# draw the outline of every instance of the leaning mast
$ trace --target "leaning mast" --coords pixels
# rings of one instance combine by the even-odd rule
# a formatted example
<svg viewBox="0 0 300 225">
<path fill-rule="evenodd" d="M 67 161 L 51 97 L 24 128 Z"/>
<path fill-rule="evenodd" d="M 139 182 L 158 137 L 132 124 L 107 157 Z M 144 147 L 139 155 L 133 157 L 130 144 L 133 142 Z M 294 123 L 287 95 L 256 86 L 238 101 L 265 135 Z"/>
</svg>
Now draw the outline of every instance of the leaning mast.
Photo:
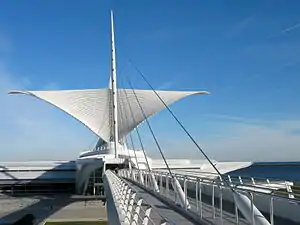
<svg viewBox="0 0 300 225">
<path fill-rule="evenodd" d="M 117 106 L 118 108 L 117 99 L 117 89 L 116 70 L 116 60 L 115 45 L 114 28 L 113 11 L 110 12 L 111 16 L 111 74 L 110 78 L 111 84 L 110 82 L 112 96 L 113 102 L 112 101 L 113 113 L 113 121 L 114 139 L 113 137 L 115 152 L 115 158 L 118 158 L 117 149 L 118 144 L 119 140 L 118 135 L 118 113 Z"/>
</svg>

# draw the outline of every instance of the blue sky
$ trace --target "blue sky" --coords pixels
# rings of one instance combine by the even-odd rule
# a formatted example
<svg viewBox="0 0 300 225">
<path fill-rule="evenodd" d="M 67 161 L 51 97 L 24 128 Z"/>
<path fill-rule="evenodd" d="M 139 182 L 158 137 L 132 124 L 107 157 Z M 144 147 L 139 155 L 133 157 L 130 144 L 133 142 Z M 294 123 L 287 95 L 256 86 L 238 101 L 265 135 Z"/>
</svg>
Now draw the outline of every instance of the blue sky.
<svg viewBox="0 0 300 225">
<path fill-rule="evenodd" d="M 300 160 L 300 114 L 299 96 L 300 77 L 298 73 L 300 69 L 300 17 L 299 13 L 300 1 L 201 1 L 193 0 L 185 1 L 173 0 L 157 1 L 71 1 L 25 1 L 1 1 L 0 18 L 0 100 L 2 107 L 0 114 L 0 160 L 25 160 L 72 159 L 78 156 L 79 151 L 93 145 L 95 141 L 94 135 L 75 120 L 42 102 L 25 96 L 8 96 L 5 91 L 16 88 L 32 90 L 102 88 L 107 87 L 109 72 L 109 10 L 113 8 L 115 15 L 118 72 L 119 80 L 129 75 L 137 88 L 148 88 L 128 62 L 130 60 L 143 71 L 155 88 L 171 90 L 207 90 L 213 93 L 208 96 L 193 96 L 174 104 L 172 108 L 210 156 L 218 160 L 268 161 Z M 201 157 L 193 146 L 165 111 L 150 119 L 168 157 Z M 150 155 L 157 156 L 154 146 L 150 141 L 147 131 L 144 127 L 143 133 Z"/>
</svg>

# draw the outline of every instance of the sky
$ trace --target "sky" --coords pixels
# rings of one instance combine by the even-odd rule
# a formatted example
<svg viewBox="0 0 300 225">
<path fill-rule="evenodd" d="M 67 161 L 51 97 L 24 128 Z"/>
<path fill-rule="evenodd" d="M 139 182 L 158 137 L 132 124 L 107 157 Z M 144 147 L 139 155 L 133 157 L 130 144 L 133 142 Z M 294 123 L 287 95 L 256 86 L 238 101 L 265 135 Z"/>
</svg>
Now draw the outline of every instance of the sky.
<svg viewBox="0 0 300 225">
<path fill-rule="evenodd" d="M 235 1 L 161 0 L 143 1 L 138 0 L 118 1 L 72 1 L 64 0 L 56 1 L 44 0 L 18 1 L 2 0 L 0 11 L 0 161 L 77 159 L 80 151 L 90 149 L 96 142 L 96 136 L 77 121 L 46 103 L 26 96 L 6 95 L 9 89 L 42 90 L 98 88 L 107 88 L 110 71 L 110 32 L 109 9 L 115 12 L 115 21 L 118 85 L 127 88 L 124 78 L 129 77 L 136 88 L 149 89 L 128 61 L 130 61 L 142 71 L 156 89 L 175 90 L 210 90 L 211 95 L 189 97 L 174 104 L 171 108 L 203 148 L 209 157 L 221 161 L 300 161 L 300 107 L 299 102 L 300 88 L 300 2 L 295 0 L 285 1 Z M 170 116 L 166 110 L 152 117 L 150 121 L 166 156 L 170 158 L 183 158 L 202 159 L 201 155 L 188 138 Z M 146 126 L 142 126 L 141 130 L 148 154 L 153 157 L 159 156 Z"/>
</svg>

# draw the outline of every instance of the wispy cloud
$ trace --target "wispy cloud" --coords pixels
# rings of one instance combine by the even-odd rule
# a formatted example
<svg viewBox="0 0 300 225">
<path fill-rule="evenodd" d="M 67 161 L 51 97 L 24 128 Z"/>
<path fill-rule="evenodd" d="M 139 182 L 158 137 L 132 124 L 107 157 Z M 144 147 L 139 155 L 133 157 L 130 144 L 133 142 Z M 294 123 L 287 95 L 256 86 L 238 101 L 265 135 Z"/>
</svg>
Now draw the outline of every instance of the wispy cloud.
<svg viewBox="0 0 300 225">
<path fill-rule="evenodd" d="M 12 50 L 12 43 L 8 37 L 8 36 L 3 33 L 0 32 L 0 53 L 10 53 Z"/>
<path fill-rule="evenodd" d="M 214 115 L 213 117 L 219 119 L 211 122 L 212 129 L 209 134 L 204 137 L 197 137 L 198 141 L 208 155 L 212 158 L 221 161 L 290 161 L 299 160 L 300 156 L 299 148 L 300 144 L 300 120 L 266 120 L 251 118 L 247 118 L 224 115 Z M 181 137 L 168 142 L 168 146 L 164 146 L 169 158 L 170 156 L 175 158 L 188 156 L 194 159 L 202 159 L 203 157 L 193 144 L 193 143 L 186 138 Z"/>
<path fill-rule="evenodd" d="M 91 142 L 94 138 L 93 134 L 80 124 L 53 107 L 41 101 L 28 96 L 14 95 L 8 95 L 7 91 L 11 89 L 28 89 L 33 83 L 27 78 L 11 74 L 5 66 L 5 62 L 2 61 L 0 69 L 0 101 L 1 105 L 0 116 L 0 122 L 1 126 L 0 135 L 0 156 L 3 161 L 44 160 L 53 160 L 76 159 L 80 151 L 90 146 Z"/>
<path fill-rule="evenodd" d="M 255 21 L 255 16 L 253 15 L 249 16 L 244 18 L 232 27 L 231 29 L 227 30 L 227 31 L 224 36 L 225 36 L 226 39 L 229 39 L 239 34 L 240 33 L 249 26 Z"/>
<path fill-rule="evenodd" d="M 270 69 L 266 71 L 260 73 L 256 73 L 251 75 L 248 77 L 248 81 L 256 80 L 268 75 L 276 73 L 281 71 L 285 69 L 299 64 L 300 62 L 300 60 L 294 60 L 289 62 L 281 64 L 282 65 L 277 65 Z"/>
<path fill-rule="evenodd" d="M 236 23 L 229 29 L 227 31 L 225 34 L 225 38 L 229 39 L 240 34 L 245 31 L 245 30 L 251 26 L 253 26 L 258 19 L 259 15 L 263 14 L 269 6 L 270 3 L 267 1 L 261 1 L 255 8 L 250 15 L 246 16 Z"/>
<path fill-rule="evenodd" d="M 175 81 L 173 80 L 171 81 L 167 81 L 162 84 L 162 85 L 157 88 L 159 90 L 169 89 L 170 88 L 174 85 Z"/>
<path fill-rule="evenodd" d="M 40 89 L 44 90 L 57 90 L 61 89 L 57 83 L 55 82 L 51 82 L 45 85 Z"/>
<path fill-rule="evenodd" d="M 287 33 L 295 29 L 298 29 L 300 27 L 300 23 L 298 23 L 285 29 L 280 32 L 284 34 L 285 33 Z"/>
<path fill-rule="evenodd" d="M 283 29 L 279 32 L 275 34 L 270 36 L 268 39 L 269 40 L 274 38 L 279 37 L 285 34 L 293 31 L 300 28 L 300 23 L 297 23 L 293 25 Z"/>
<path fill-rule="evenodd" d="M 162 42 L 169 41 L 175 39 L 172 37 L 176 36 L 176 38 L 178 38 L 183 37 L 181 38 L 187 37 L 185 36 L 196 28 L 192 25 L 189 26 L 179 26 L 171 28 L 164 28 L 166 27 L 161 28 L 148 30 L 144 32 L 143 33 L 140 37 L 141 38 L 145 41 L 156 42 Z"/>
</svg>

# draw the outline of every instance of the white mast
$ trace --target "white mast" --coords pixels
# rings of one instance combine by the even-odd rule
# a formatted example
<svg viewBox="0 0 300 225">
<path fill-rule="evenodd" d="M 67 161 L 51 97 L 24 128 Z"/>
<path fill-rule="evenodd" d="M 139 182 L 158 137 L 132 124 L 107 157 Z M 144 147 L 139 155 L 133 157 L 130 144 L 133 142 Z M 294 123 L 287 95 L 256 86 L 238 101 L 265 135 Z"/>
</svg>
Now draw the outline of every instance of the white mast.
<svg viewBox="0 0 300 225">
<path fill-rule="evenodd" d="M 117 106 L 118 108 L 117 99 L 117 89 L 116 70 L 116 62 L 115 45 L 114 30 L 113 11 L 111 11 L 111 77 L 110 75 L 112 93 L 113 101 L 113 124 L 114 134 L 114 138 L 115 158 L 118 158 L 117 149 L 119 139 L 118 136 L 118 115 Z"/>
</svg>

